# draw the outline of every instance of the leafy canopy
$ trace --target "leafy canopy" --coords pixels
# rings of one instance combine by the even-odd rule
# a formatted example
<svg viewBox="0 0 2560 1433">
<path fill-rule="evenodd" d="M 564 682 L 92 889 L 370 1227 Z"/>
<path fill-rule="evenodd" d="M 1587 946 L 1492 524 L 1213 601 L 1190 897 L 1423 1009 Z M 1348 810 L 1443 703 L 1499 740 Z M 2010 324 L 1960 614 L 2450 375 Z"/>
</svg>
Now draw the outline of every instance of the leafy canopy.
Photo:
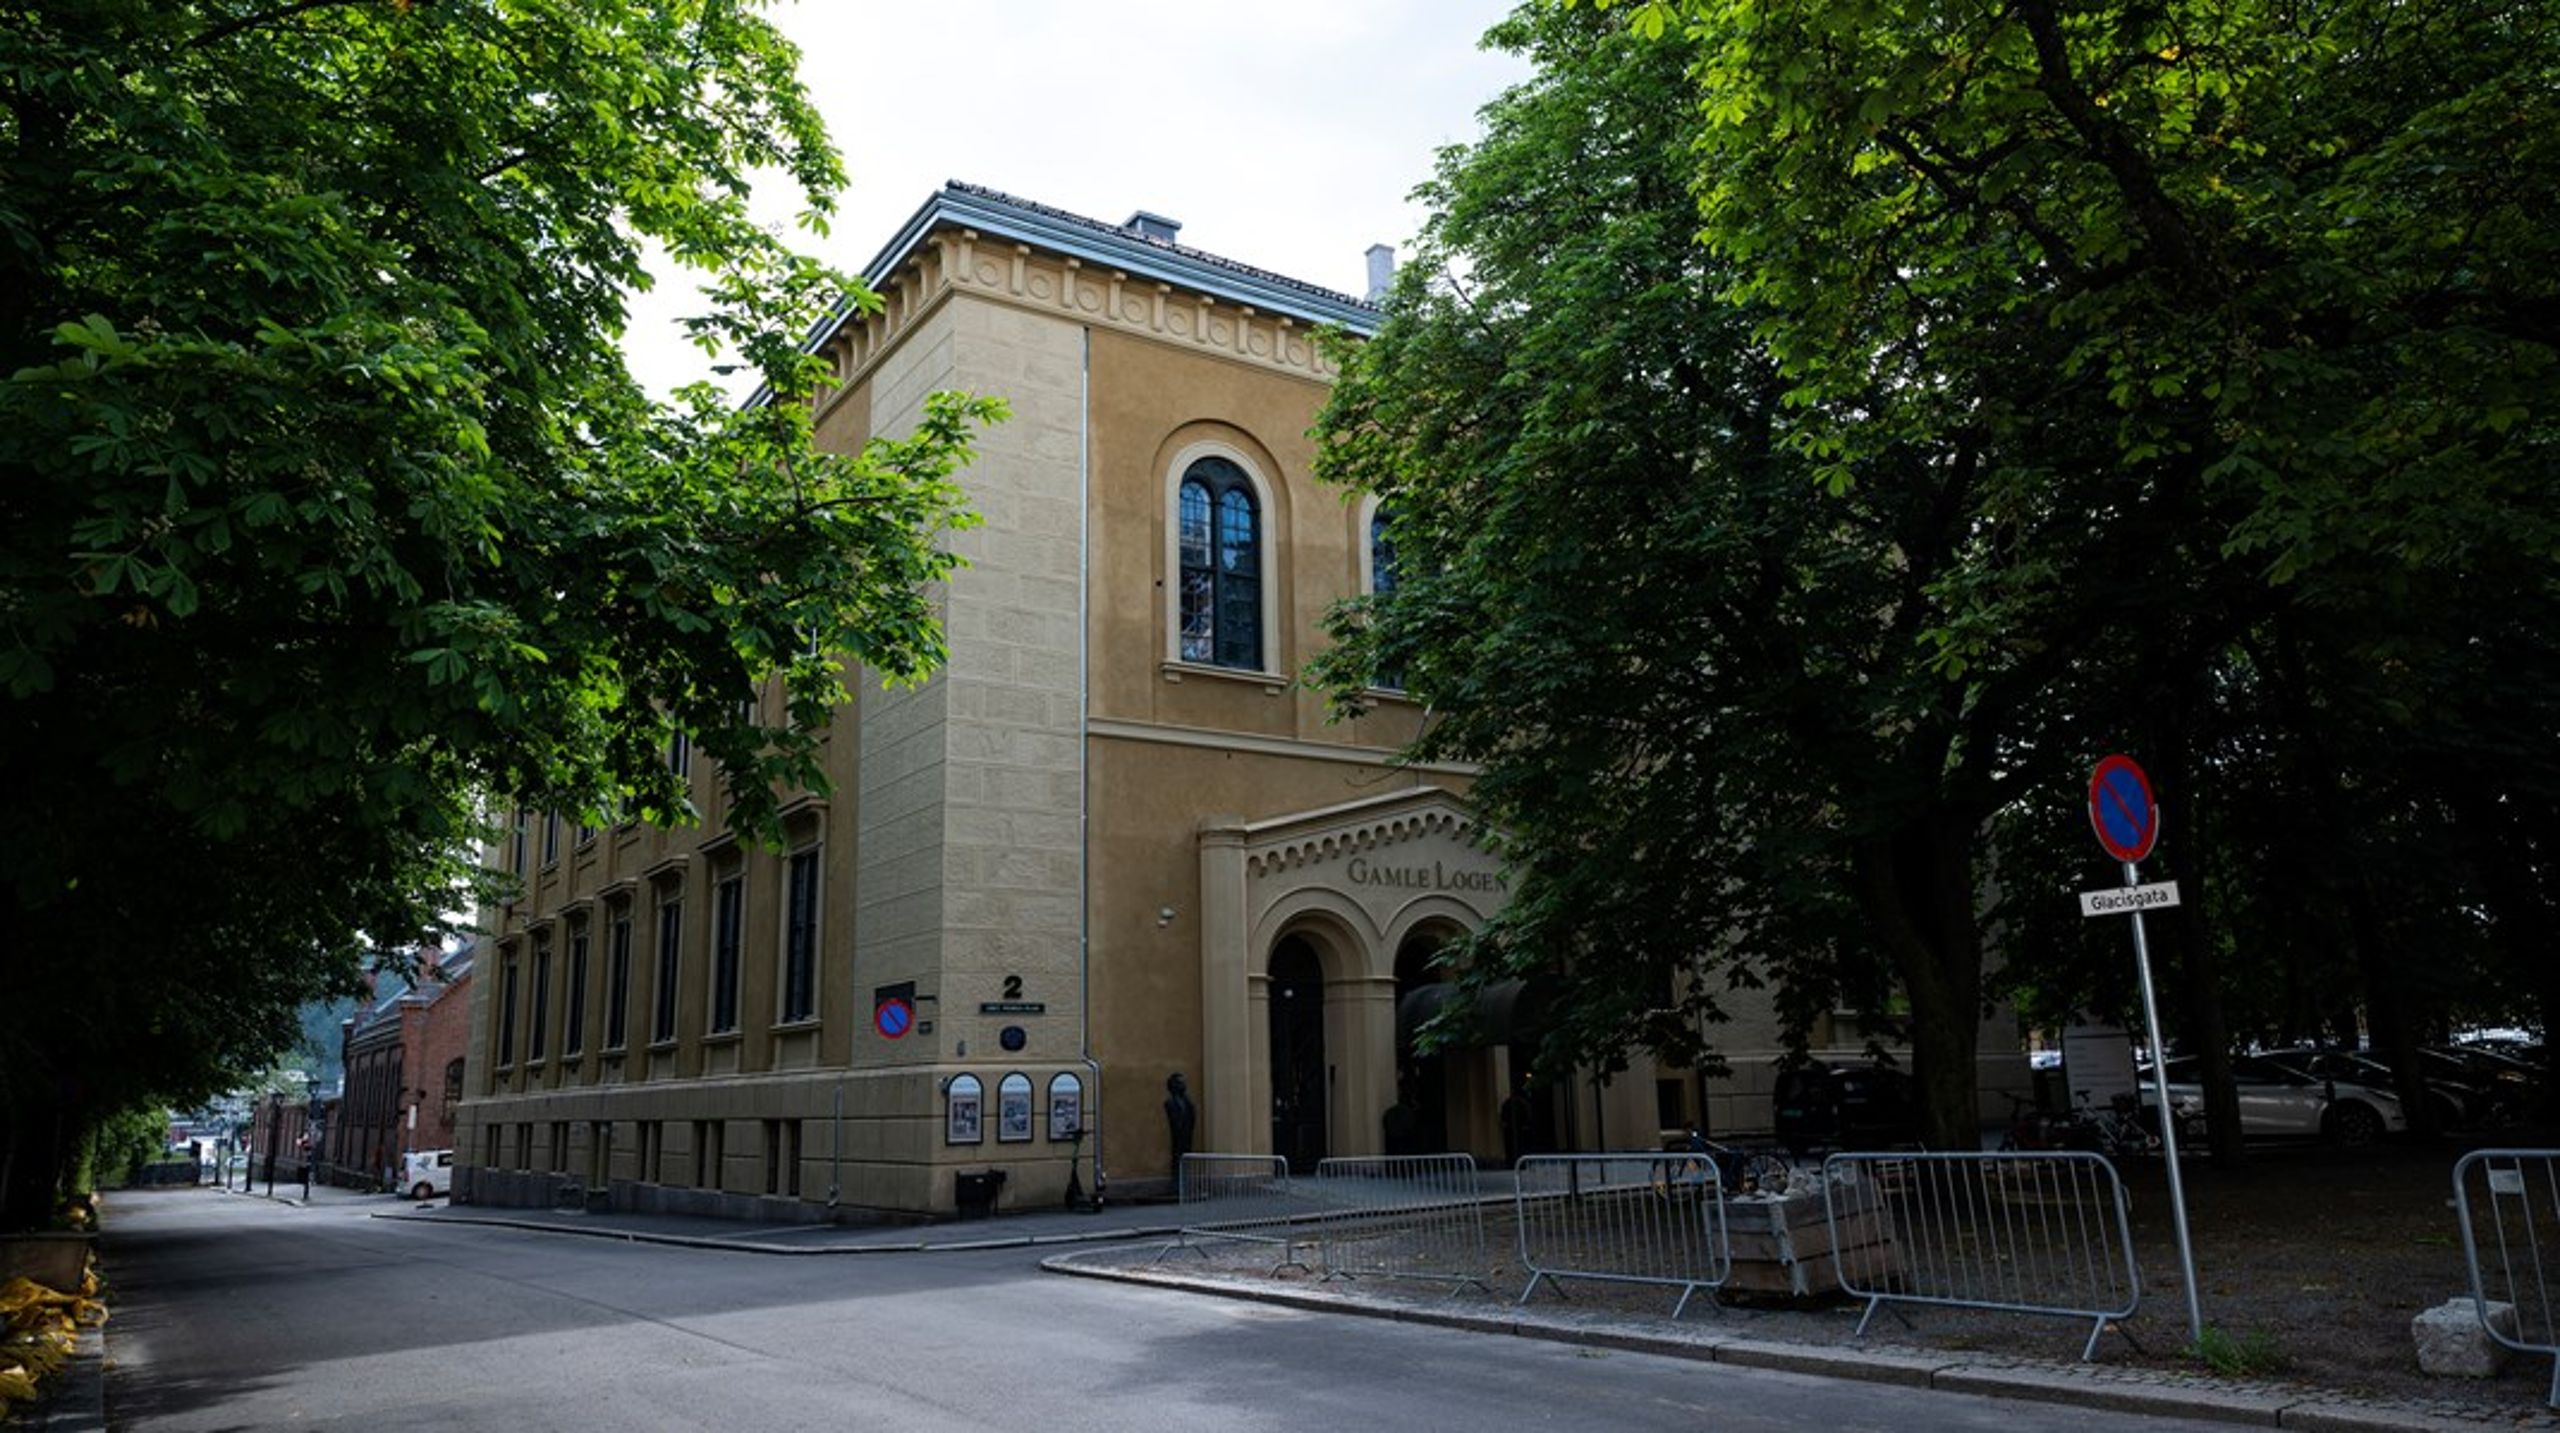
<svg viewBox="0 0 2560 1433">
<path fill-rule="evenodd" d="M 0 961 L 0 1108 L 16 1112 L 94 1074 L 94 1053 L 142 1026 L 170 1029 L 170 1069 L 196 1081 L 274 1023 L 222 1011 L 237 1040 L 215 1038 L 189 1002 L 255 1006 L 347 970 L 367 931 L 396 942 L 457 905 L 486 791 L 579 812 L 686 820 L 683 791 L 659 754 L 682 731 L 727 773 L 733 824 L 757 830 L 782 790 L 819 783 L 815 742 L 843 688 L 838 652 L 892 681 L 919 678 L 944 655 L 928 588 L 953 562 L 940 535 L 969 520 L 950 477 L 994 402 L 940 395 L 916 431 L 843 456 L 813 446 L 811 402 L 829 375 L 801 340 L 840 299 L 875 300 L 748 218 L 750 178 L 778 171 L 805 191 L 817 227 L 842 176 L 787 40 L 741 0 L 194 0 L 81 0 L 0 10 L 0 741 L 33 760 L 0 801 L 17 843 L 8 876 L 16 929 Z M 764 400 L 739 410 L 707 384 L 655 403 L 633 383 L 617 351 L 648 243 L 700 276 L 699 341 L 761 383 Z M 743 703 L 778 677 L 785 716 L 761 727 Z"/>
</svg>

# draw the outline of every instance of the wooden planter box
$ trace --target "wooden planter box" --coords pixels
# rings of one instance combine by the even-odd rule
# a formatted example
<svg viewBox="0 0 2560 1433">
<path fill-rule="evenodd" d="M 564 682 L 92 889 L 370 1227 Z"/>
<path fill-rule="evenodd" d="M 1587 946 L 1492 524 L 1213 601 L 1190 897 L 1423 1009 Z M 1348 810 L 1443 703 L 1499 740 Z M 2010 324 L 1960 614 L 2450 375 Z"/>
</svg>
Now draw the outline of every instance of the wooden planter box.
<svg viewBox="0 0 2560 1433">
<path fill-rule="evenodd" d="M 1822 1192 L 1799 1191 L 1778 1199 L 1744 1198 L 1729 1201 L 1726 1218 L 1734 1268 L 1725 1289 L 1741 1293 L 1806 1297 L 1840 1290 L 1839 1260 L 1844 1252 L 1865 1283 L 1899 1267 L 1886 1222 L 1875 1208 L 1844 1209 L 1839 1231 L 1840 1245 L 1835 1248 Z"/>
<path fill-rule="evenodd" d="M 63 1293 L 79 1293 L 86 1272 L 94 1235 L 84 1232 L 47 1232 L 0 1237 L 0 1285 L 15 1277 L 25 1277 L 42 1286 Z"/>
</svg>

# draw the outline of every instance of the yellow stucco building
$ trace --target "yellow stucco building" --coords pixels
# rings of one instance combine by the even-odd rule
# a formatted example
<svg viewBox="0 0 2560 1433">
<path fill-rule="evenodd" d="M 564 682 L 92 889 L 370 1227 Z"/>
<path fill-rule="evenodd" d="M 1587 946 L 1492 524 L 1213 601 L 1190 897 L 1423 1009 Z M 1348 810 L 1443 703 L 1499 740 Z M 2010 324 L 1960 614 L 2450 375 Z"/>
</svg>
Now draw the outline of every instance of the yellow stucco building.
<svg viewBox="0 0 2560 1433">
<path fill-rule="evenodd" d="M 1336 725 L 1292 676 L 1316 649 L 1326 607 L 1385 578 L 1371 504 L 1314 482 L 1309 429 L 1331 379 L 1314 330 L 1368 331 L 1376 315 L 1364 302 L 1180 246 L 1172 222 L 1143 213 L 1115 226 L 957 183 L 928 199 L 868 271 L 884 309 L 843 319 L 818 342 L 842 381 L 818 406 L 820 441 L 846 449 L 911 428 L 936 389 L 1001 395 L 1014 416 L 984 435 L 964 480 L 984 524 L 953 539 L 968 561 L 946 592 L 949 666 L 911 692 L 861 682 L 828 736 L 833 794 L 794 803 L 780 853 L 723 837 L 713 774 L 689 761 L 703 828 L 580 830 L 525 812 L 497 859 L 525 876 L 523 897 L 483 916 L 490 934 L 475 995 L 470 1094 L 459 1121 L 459 1199 L 547 1204 L 569 1183 L 628 1207 L 794 1217 L 817 1206 L 918 1215 L 952 1211 L 969 1174 L 1003 1171 L 1002 1206 L 1056 1205 L 1069 1188 L 1160 1189 L 1172 1170 L 1166 1080 L 1182 1073 L 1197 1111 L 1193 1148 L 1313 1157 L 1378 1152 L 1401 1094 L 1413 1145 L 1501 1157 L 1530 999 L 1495 1001 L 1486 1047 L 1414 1060 L 1410 1029 L 1441 994 L 1424 964 L 1438 945 L 1498 911 L 1508 883 L 1474 839 L 1463 770 L 1390 766 L 1421 713 L 1391 691 L 1361 720 Z M 1651 1147 L 1680 1124 L 1764 1128 L 1767 1080 L 1751 1058 L 1776 1042 L 1744 1021 L 1723 1039 L 1744 1072 L 1714 1093 L 1677 1071 L 1638 1070 L 1514 1106 L 1511 1146 Z"/>
</svg>

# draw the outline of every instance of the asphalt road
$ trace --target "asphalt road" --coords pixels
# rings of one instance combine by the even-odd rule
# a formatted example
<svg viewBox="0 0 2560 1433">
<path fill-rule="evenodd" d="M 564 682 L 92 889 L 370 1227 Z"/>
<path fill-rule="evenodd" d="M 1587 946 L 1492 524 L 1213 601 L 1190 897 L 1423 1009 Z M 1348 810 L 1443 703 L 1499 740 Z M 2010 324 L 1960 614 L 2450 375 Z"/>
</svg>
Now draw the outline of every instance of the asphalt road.
<svg viewBox="0 0 2560 1433">
<path fill-rule="evenodd" d="M 2072 1429 L 2092 1433 L 2207 1426 L 1856 1383 L 1319 1314 L 1041 1273 L 1035 1249 L 785 1258 L 368 1217 L 381 1200 L 296 1207 L 209 1190 L 117 1195 L 103 1254 L 114 1302 L 106 1401 L 111 1429 L 188 1430 L 307 1428 L 417 1429 L 1026 1430 L 1568 1429 L 1769 1430 Z"/>
</svg>

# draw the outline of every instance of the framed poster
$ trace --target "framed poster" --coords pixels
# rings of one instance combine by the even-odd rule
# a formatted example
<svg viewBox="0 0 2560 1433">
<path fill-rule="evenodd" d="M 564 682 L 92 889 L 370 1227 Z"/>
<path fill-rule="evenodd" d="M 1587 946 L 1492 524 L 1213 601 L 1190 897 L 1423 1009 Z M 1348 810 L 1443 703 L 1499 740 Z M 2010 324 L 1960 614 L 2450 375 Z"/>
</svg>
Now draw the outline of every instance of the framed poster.
<svg viewBox="0 0 2560 1433">
<path fill-rule="evenodd" d="M 1029 1142 L 1033 1137 L 1033 1086 L 1028 1076 L 1019 1072 L 1006 1074 L 999 1082 L 998 1142 Z"/>
<path fill-rule="evenodd" d="M 1049 1089 L 1049 1109 L 1048 1138 L 1053 1142 L 1071 1141 L 1083 1134 L 1082 1105 L 1083 1088 L 1081 1078 L 1073 1073 L 1061 1072 L 1053 1076 Z"/>
<path fill-rule="evenodd" d="M 982 1143 L 982 1085 L 975 1075 L 964 1073 L 953 1077 L 946 1089 L 946 1143 L 954 1145 L 973 1145 Z"/>
</svg>

